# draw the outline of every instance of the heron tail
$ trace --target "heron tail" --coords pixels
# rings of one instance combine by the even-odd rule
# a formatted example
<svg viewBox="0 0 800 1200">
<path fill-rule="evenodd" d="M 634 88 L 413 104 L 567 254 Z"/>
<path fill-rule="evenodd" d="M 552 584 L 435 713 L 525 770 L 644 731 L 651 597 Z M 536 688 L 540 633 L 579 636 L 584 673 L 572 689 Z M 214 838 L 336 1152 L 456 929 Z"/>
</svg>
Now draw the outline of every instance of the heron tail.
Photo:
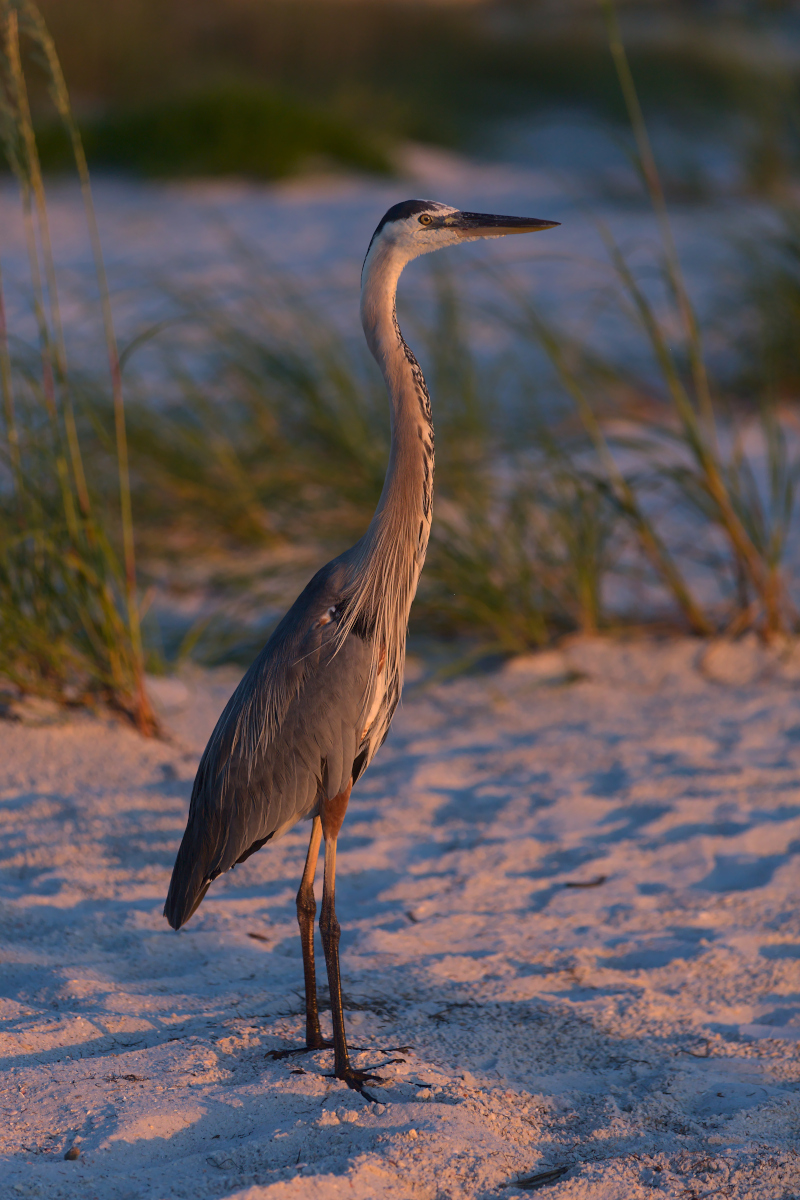
<svg viewBox="0 0 800 1200">
<path fill-rule="evenodd" d="M 224 838 L 216 822 L 212 827 L 213 832 L 204 829 L 202 824 L 193 813 L 189 819 L 175 862 L 163 914 L 176 931 L 189 920 L 201 903 L 213 881 L 222 873 L 243 862 L 273 838 L 275 829 L 260 837 L 245 829 L 245 836 Z"/>
<path fill-rule="evenodd" d="M 219 872 L 208 874 L 203 856 L 197 855 L 191 829 L 187 827 L 176 859 L 164 908 L 164 915 L 172 928 L 177 930 L 187 922 L 195 912 L 204 898 L 213 879 Z"/>
</svg>

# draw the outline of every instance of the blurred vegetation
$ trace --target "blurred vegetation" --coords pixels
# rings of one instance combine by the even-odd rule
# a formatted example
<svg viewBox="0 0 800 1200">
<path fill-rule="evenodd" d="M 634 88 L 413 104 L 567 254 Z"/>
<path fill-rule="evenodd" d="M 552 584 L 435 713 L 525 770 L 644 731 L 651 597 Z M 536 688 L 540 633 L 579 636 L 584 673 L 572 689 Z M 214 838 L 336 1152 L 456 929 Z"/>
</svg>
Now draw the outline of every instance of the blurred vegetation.
<svg viewBox="0 0 800 1200">
<path fill-rule="evenodd" d="M 39 342 L 30 348 L 14 342 L 5 326 L 0 287 L 0 673 L 22 689 L 71 702 L 105 701 L 130 714 L 143 730 L 155 727 L 146 696 L 132 513 L 146 580 L 208 592 L 215 571 L 252 597 L 269 574 L 305 574 L 362 534 L 381 490 L 389 439 L 384 389 L 362 343 L 349 341 L 246 245 L 237 251 L 252 270 L 246 302 L 237 308 L 208 295 L 171 296 L 181 319 L 164 329 L 143 330 L 137 344 L 118 357 L 84 154 L 52 43 L 31 0 L 1 0 L 0 121 L 6 156 L 18 180 L 27 234 Z M 608 8 L 607 46 L 636 144 L 637 163 L 661 230 L 663 281 L 673 312 L 659 318 L 619 246 L 605 238 L 620 297 L 649 346 L 656 382 L 624 378 L 551 325 L 528 297 L 506 287 L 503 320 L 547 356 L 564 401 L 558 420 L 541 416 L 526 366 L 511 359 L 502 363 L 504 391 L 522 404 L 494 404 L 500 381 L 471 352 L 469 319 L 452 278 L 437 262 L 431 268 L 433 310 L 409 336 L 420 352 L 434 395 L 438 440 L 436 521 L 412 623 L 417 630 L 470 638 L 476 653 L 522 653 L 572 630 L 593 632 L 641 618 L 641 609 L 608 598 L 615 588 L 644 585 L 660 597 L 660 612 L 697 633 L 757 631 L 765 638 L 789 635 L 798 627 L 786 560 L 800 466 L 773 384 L 796 379 L 800 232 L 791 209 L 751 276 L 758 331 L 753 350 L 774 367 L 754 372 L 749 391 L 761 406 L 758 423 L 723 404 L 708 377 L 700 329 L 684 284 L 640 103 L 613 10 Z M 39 154 L 28 104 L 25 65 L 46 75 L 62 133 L 43 142 L 54 156 L 69 149 L 81 180 L 93 242 L 111 383 L 67 369 Z M 146 105 L 129 80 L 115 120 L 130 122 L 125 154 L 139 145 L 139 169 L 158 172 L 188 125 L 214 122 L 212 109 L 199 119 L 206 82 Z M 184 641 L 208 660 L 235 653 L 247 659 L 264 639 L 264 624 L 233 630 L 232 607 L 219 603 L 227 627 L 195 624 Z M 202 151 L 190 137 L 180 169 L 224 170 L 252 147 L 227 148 L 224 120 Z M 259 126 L 262 101 L 282 106 L 281 79 L 276 93 L 243 86 L 225 92 L 245 134 L 249 128 L 237 104 L 252 102 L 253 129 Z M 307 99 L 286 106 L 306 132 L 303 154 L 323 153 L 324 138 Z M 160 396 L 153 401 L 151 369 L 138 373 L 137 345 L 159 354 Z M 300 134 L 291 145 L 277 138 L 258 160 L 290 167 Z M 455 11 L 411 10 L 409 22 L 455 20 Z M 91 137 L 113 127 L 109 109 L 84 121 Z M 380 32 L 397 16 L 367 8 Z M 480 16 L 458 10 L 460 37 Z M 712 595 L 697 586 L 698 565 L 712 578 Z M 276 30 L 298 29 L 287 7 Z M 216 9 L 180 8 L 188 20 Z M 212 20 L 209 47 L 225 44 Z M 135 10 L 111 7 L 110 23 Z M 362 153 L 345 139 L 338 153 Z M 620 405 L 621 383 L 635 402 Z M 292 597 L 275 593 L 277 608 Z"/>
<path fill-rule="evenodd" d="M 54 46 L 34 4 L 0 2 L 0 139 L 18 183 L 25 224 L 38 342 L 35 352 L 13 359 L 0 282 L 0 389 L 2 393 L 3 429 L 0 450 L 0 673 L 23 691 L 59 701 L 86 704 L 102 701 L 129 715 L 143 733 L 153 733 L 158 725 L 144 689 L 144 656 L 140 630 L 123 396 L 110 304 L 86 164 Z M 108 394 L 117 492 L 100 496 L 89 480 L 79 428 L 80 393 L 68 368 L 46 201 L 20 48 L 20 32 L 35 49 L 48 72 L 51 99 L 68 136 L 81 185 L 94 256 L 110 371 Z M 116 546 L 112 540 L 107 513 L 111 505 L 118 513 Z"/>
<path fill-rule="evenodd" d="M 344 119 L 328 116 L 324 111 L 260 86 L 231 83 L 124 109 L 82 122 L 82 138 L 89 161 L 96 167 L 134 171 L 146 176 L 217 176 L 242 175 L 264 179 L 280 178 L 311 166 L 337 166 L 379 173 L 391 172 L 391 162 L 383 151 Z M 49 170 L 63 170 L 71 164 L 71 147 L 62 125 L 48 124 L 37 130 L 41 163 Z"/>
<path fill-rule="evenodd" d="M 469 639 L 477 653 L 521 653 L 571 631 L 594 632 L 661 616 L 701 634 L 757 628 L 764 637 L 787 634 L 797 624 L 786 560 L 800 464 L 779 412 L 765 394 L 760 420 L 713 397 L 703 366 L 702 345 L 689 308 L 676 315 L 689 323 L 674 349 L 623 256 L 611 242 L 608 250 L 659 372 L 660 386 L 620 374 L 551 327 L 527 297 L 507 289 L 499 322 L 538 344 L 548 356 L 564 397 L 557 420 L 541 416 L 525 365 L 507 358 L 502 365 L 508 404 L 493 403 L 499 380 L 472 353 L 467 315 L 448 270 L 432 260 L 433 309 L 410 335 L 431 384 L 437 428 L 436 515 L 428 558 L 411 618 L 414 631 Z M 284 574 L 287 592 L 272 591 L 278 611 L 317 563 L 348 546 L 364 531 L 379 496 L 388 453 L 388 421 L 383 386 L 360 341 L 345 341 L 331 322 L 307 306 L 253 255 L 253 278 L 241 310 L 186 298 L 182 325 L 193 368 L 186 370 L 175 326 L 165 339 L 162 366 L 173 400 L 153 408 L 144 389 L 129 409 L 134 494 L 141 544 L 163 585 L 190 575 L 198 587 L 197 564 L 209 564 L 200 586 L 209 586 L 225 622 L 198 630 L 195 652 L 214 661 L 232 652 L 245 661 L 264 639 L 264 624 L 238 625 L 242 595 L 259 590 L 270 571 Z M 641 584 L 660 600 L 638 610 L 630 588 Z M 679 265 L 667 259 L 667 282 L 680 297 Z M 609 603 L 621 584 L 630 598 Z M 135 381 L 136 355 L 128 362 Z M 620 403 L 623 382 L 630 399 Z"/>
<path fill-rule="evenodd" d="M 290 290 L 259 294 L 250 289 L 246 315 L 186 302 L 183 330 L 194 350 L 192 375 L 180 367 L 175 342 L 162 361 L 174 400 L 155 409 L 144 394 L 128 406 L 135 504 L 142 550 L 157 566 L 169 557 L 168 580 L 181 576 L 181 565 L 211 560 L 215 576 L 228 557 L 230 578 L 216 587 L 217 601 L 228 619 L 200 632 L 195 652 L 214 661 L 230 654 L 233 620 L 243 591 L 263 583 L 272 555 L 279 565 L 286 550 L 303 551 L 300 563 L 309 572 L 324 558 L 343 550 L 364 532 L 380 495 L 390 445 L 385 389 L 360 342 L 347 342 L 321 313 L 310 311 Z M 555 435 L 534 417 L 526 429 L 491 401 L 497 381 L 473 358 L 466 319 L 450 275 L 437 264 L 433 269 L 434 313 L 412 339 L 426 366 L 437 407 L 436 521 L 420 592 L 411 617 L 415 631 L 471 638 L 481 652 L 519 653 L 572 629 L 596 630 L 609 624 L 601 591 L 620 549 L 620 514 L 603 480 L 575 458 L 590 447 L 584 434 L 574 426 Z M 241 627 L 233 634 L 237 655 L 247 660 L 264 636 L 256 624 L 250 643 Z M 531 401 L 523 369 L 510 367 L 512 387 Z M 286 571 L 290 589 L 295 582 L 294 569 Z M 252 566 L 241 568 L 249 547 Z"/>
<path fill-rule="evenodd" d="M 232 171 L 272 178 L 321 155 L 329 161 L 370 169 L 385 169 L 387 147 L 404 138 L 493 152 L 499 118 L 532 114 L 546 105 L 576 106 L 619 123 L 627 121 L 599 10 L 595 5 L 552 5 L 530 0 L 503 0 L 467 6 L 372 0 L 72 0 L 43 0 L 42 9 L 56 39 L 92 161 L 148 172 Z M 798 157 L 797 97 L 800 73 L 775 47 L 781 36 L 781 6 L 765 5 L 655 4 L 625 4 L 625 35 L 644 104 L 693 129 L 735 124 L 746 175 L 755 188 L 778 189 Z M 46 161 L 59 164 L 58 147 L 45 143 Z M 36 114 L 43 83 L 33 97 Z"/>
<path fill-rule="evenodd" d="M 777 221 L 771 229 L 762 232 L 745 246 L 749 268 L 748 283 L 744 300 L 749 306 L 753 318 L 749 324 L 748 363 L 742 383 L 749 389 L 765 384 L 776 398 L 795 400 L 800 393 L 800 207 L 786 207 L 779 210 Z"/>
</svg>

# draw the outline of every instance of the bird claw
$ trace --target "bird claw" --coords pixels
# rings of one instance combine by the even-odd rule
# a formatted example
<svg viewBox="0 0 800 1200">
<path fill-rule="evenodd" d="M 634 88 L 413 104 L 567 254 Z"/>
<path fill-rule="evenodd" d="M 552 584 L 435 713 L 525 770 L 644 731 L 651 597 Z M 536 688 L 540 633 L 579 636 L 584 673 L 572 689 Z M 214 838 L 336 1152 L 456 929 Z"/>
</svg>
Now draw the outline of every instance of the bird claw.
<svg viewBox="0 0 800 1200">
<path fill-rule="evenodd" d="M 350 1089 L 355 1090 L 364 1097 L 364 1099 L 373 1104 L 378 1102 L 377 1099 L 364 1085 L 369 1082 L 382 1086 L 385 1081 L 379 1077 L 368 1073 L 353 1070 L 345 1074 L 344 1079 Z"/>
<path fill-rule="evenodd" d="M 341 1074 L 333 1073 L 325 1076 L 329 1078 L 338 1078 L 345 1082 L 349 1088 L 357 1091 L 371 1102 L 376 1103 L 376 1098 L 367 1091 L 363 1085 L 370 1082 L 383 1086 L 387 1082 L 381 1077 L 349 1066 Z"/>
<path fill-rule="evenodd" d="M 377 1103 L 377 1099 L 363 1087 L 365 1083 L 374 1083 L 384 1087 L 387 1081 L 381 1076 L 351 1067 L 349 1063 L 343 1073 L 325 1073 L 324 1078 L 338 1078 L 347 1083 L 348 1087 L 359 1092 L 368 1102 Z M 320 1046 L 303 1046 L 267 1051 L 264 1057 L 274 1060 L 282 1060 L 296 1055 L 334 1048 L 334 1041 L 324 1040 Z M 407 1061 L 396 1057 L 379 1065 L 382 1067 Z M 396 1049 L 406 1049 L 406 1047 L 399 1047 Z M 360 1050 L 366 1048 L 354 1048 Z"/>
</svg>

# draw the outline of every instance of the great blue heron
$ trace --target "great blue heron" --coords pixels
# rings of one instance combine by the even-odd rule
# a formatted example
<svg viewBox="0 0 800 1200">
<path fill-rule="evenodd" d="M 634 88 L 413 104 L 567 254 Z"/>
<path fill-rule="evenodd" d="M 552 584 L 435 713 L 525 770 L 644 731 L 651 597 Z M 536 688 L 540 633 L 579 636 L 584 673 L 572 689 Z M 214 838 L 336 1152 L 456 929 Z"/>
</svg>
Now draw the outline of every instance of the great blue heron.
<svg viewBox="0 0 800 1200">
<path fill-rule="evenodd" d="M 334 905 L 336 849 L 351 790 L 384 740 L 402 692 L 407 624 L 429 538 L 433 484 L 434 442 L 429 393 L 417 361 L 402 336 L 396 317 L 396 288 L 403 266 L 420 255 L 465 241 L 548 229 L 559 222 L 465 212 L 431 201 L 409 200 L 390 207 L 373 234 L 362 269 L 361 318 L 367 343 L 384 376 L 390 402 L 391 444 L 388 468 L 377 510 L 363 538 L 317 573 L 281 621 L 225 707 L 201 759 L 193 789 L 187 826 L 176 860 L 164 912 L 172 928 L 179 929 L 195 912 L 213 880 L 304 819 L 312 819 L 309 847 L 297 901 L 305 980 L 307 1049 L 323 1049 L 317 1002 L 314 954 L 314 880 L 321 839 L 325 839 L 324 878 L 320 928 L 330 989 L 335 1075 L 360 1091 L 371 1076 L 351 1067 L 343 1017 L 338 949 L 340 932 Z"/>
</svg>

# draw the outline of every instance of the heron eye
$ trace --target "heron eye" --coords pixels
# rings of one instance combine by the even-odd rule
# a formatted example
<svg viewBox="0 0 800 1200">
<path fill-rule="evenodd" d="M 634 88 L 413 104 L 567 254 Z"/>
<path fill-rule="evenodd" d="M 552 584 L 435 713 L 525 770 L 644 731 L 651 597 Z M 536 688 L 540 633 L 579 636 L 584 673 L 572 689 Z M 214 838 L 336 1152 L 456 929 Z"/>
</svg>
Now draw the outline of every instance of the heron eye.
<svg viewBox="0 0 800 1200">
<path fill-rule="evenodd" d="M 428 214 L 424 213 L 419 216 L 419 223 L 426 226 L 432 224 L 432 217 Z"/>
</svg>

